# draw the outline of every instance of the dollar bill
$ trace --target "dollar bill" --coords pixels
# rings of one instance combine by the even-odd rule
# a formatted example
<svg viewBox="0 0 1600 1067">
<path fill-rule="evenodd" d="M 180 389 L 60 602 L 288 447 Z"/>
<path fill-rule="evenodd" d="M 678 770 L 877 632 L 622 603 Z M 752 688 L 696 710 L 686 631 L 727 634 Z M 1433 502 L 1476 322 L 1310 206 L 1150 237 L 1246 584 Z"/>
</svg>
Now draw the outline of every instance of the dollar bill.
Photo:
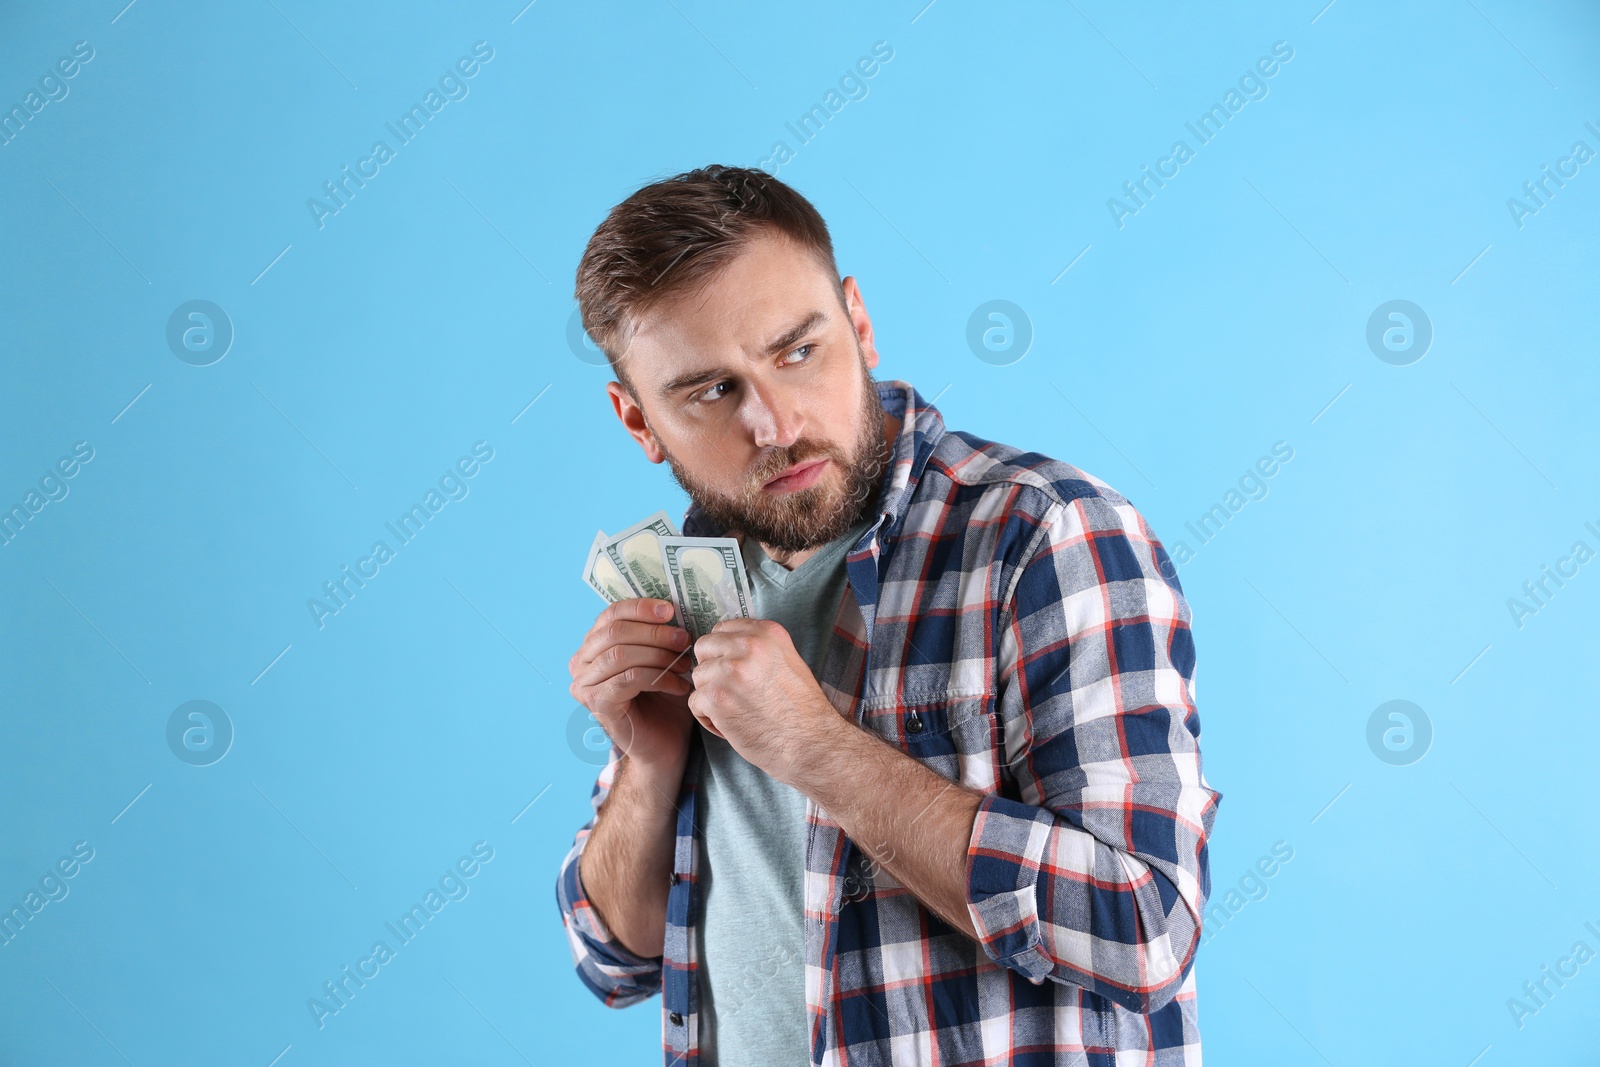
<svg viewBox="0 0 1600 1067">
<path fill-rule="evenodd" d="M 671 600 L 671 586 L 665 571 L 659 545 L 659 538 L 677 536 L 679 532 L 663 510 L 602 541 L 600 552 L 627 581 L 635 596 Z"/>
<path fill-rule="evenodd" d="M 583 572 L 583 580 L 609 604 L 638 596 L 626 577 L 601 550 L 609 536 L 602 531 L 598 531 L 588 553 Z"/>
<path fill-rule="evenodd" d="M 680 624 L 684 625 L 693 641 L 710 631 L 719 620 L 753 617 L 751 593 L 738 541 L 731 538 L 707 538 L 664 535 L 658 538 L 661 561 L 668 577 L 670 593 Z"/>
</svg>

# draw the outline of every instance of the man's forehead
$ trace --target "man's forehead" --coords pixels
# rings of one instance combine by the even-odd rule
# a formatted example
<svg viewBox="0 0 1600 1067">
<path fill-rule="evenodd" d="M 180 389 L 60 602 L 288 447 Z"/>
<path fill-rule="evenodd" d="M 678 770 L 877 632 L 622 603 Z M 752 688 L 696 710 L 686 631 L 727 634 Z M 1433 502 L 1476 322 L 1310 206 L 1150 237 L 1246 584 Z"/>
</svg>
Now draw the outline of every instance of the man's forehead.
<svg viewBox="0 0 1600 1067">
<path fill-rule="evenodd" d="M 718 354 L 756 356 L 764 354 L 770 345 L 802 320 L 815 320 L 812 326 L 822 326 L 828 320 L 841 314 L 834 300 L 815 294 L 793 291 L 768 297 L 746 292 L 739 301 L 725 306 L 685 304 L 673 311 L 653 316 L 641 322 L 634 334 L 634 342 L 642 342 L 654 352 L 684 349 Z"/>
<path fill-rule="evenodd" d="M 787 320 L 799 305 L 815 303 L 821 295 L 830 292 L 834 283 L 809 255 L 795 251 L 792 243 L 767 241 L 747 250 L 691 290 L 667 298 L 640 319 L 638 333 L 662 337 L 738 334 L 748 338 Z"/>
</svg>

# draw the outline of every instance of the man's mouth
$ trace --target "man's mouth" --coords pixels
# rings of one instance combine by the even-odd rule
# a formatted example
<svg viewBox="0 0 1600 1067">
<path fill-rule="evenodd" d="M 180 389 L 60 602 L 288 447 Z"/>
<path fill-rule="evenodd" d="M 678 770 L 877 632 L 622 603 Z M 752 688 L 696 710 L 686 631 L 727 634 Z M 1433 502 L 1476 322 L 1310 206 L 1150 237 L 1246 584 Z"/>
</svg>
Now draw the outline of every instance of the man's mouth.
<svg viewBox="0 0 1600 1067">
<path fill-rule="evenodd" d="M 797 491 L 813 484 L 819 479 L 830 461 L 827 457 L 818 457 L 795 464 L 763 485 L 763 491 L 777 493 Z"/>
</svg>

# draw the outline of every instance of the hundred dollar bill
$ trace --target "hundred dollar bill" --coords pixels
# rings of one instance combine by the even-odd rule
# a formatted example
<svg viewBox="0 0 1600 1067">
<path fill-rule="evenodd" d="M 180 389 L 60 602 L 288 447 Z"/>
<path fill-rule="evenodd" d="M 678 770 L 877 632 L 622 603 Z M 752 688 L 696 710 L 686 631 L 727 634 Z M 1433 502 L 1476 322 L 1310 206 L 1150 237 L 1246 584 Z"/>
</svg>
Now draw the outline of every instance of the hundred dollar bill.
<svg viewBox="0 0 1600 1067">
<path fill-rule="evenodd" d="M 583 579 L 596 593 L 609 603 L 638 596 L 628 580 L 602 551 L 603 546 L 608 537 L 603 531 L 599 531 L 590 547 L 583 571 Z"/>
<path fill-rule="evenodd" d="M 609 536 L 601 544 L 601 552 L 627 581 L 633 590 L 633 596 L 671 600 L 671 586 L 664 568 L 658 542 L 661 537 L 677 536 L 679 532 L 663 510 L 617 534 Z"/>
<path fill-rule="evenodd" d="M 672 601 L 679 619 L 694 640 L 710 631 L 719 620 L 753 617 L 750 588 L 737 540 L 731 539 L 669 536 L 659 538 L 661 560 L 668 575 Z"/>
</svg>

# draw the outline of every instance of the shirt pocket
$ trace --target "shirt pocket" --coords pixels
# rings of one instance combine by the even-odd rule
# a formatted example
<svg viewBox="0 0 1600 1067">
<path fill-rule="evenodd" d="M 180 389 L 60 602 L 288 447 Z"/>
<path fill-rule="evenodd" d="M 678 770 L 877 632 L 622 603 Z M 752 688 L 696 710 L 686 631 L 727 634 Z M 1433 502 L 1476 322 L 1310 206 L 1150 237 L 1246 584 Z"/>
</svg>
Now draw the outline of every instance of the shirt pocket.
<svg viewBox="0 0 1600 1067">
<path fill-rule="evenodd" d="M 1003 751 L 992 695 L 942 695 L 924 699 L 898 699 L 870 707 L 863 711 L 860 725 L 948 780 L 955 781 L 986 794 L 996 792 L 1002 769 Z"/>
</svg>

